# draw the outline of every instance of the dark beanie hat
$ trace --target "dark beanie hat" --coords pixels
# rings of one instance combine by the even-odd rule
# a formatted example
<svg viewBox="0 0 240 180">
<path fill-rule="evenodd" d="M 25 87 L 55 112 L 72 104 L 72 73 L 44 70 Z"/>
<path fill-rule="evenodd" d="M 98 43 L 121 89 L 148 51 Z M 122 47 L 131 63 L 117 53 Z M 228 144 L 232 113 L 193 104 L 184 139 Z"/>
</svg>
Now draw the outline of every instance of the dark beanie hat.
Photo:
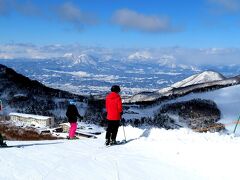
<svg viewBox="0 0 240 180">
<path fill-rule="evenodd" d="M 121 90 L 119 86 L 118 85 L 114 85 L 111 87 L 111 91 L 114 92 L 119 93 Z"/>
</svg>

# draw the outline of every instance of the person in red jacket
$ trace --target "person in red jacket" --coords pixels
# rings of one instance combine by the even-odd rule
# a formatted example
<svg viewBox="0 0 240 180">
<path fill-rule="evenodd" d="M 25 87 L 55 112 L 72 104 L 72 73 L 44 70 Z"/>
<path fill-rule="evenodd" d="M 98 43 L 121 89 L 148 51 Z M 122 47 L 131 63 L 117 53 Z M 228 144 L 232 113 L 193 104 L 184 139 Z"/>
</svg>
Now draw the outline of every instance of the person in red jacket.
<svg viewBox="0 0 240 180">
<path fill-rule="evenodd" d="M 109 93 L 106 97 L 106 105 L 107 119 L 108 125 L 106 133 L 106 145 L 112 145 L 117 143 L 116 140 L 116 138 L 118 130 L 120 123 L 121 117 L 123 113 L 122 105 L 122 101 L 120 95 L 119 96 L 120 91 L 121 91 L 119 86 L 117 85 L 115 85 L 111 87 L 111 93 Z"/>
</svg>

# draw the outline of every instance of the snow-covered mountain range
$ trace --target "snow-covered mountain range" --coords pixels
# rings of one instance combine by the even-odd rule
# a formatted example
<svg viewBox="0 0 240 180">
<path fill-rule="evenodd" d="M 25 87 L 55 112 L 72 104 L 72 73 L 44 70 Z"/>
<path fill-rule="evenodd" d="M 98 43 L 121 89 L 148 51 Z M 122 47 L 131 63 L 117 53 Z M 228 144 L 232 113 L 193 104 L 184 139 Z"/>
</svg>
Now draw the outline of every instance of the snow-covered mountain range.
<svg viewBox="0 0 240 180">
<path fill-rule="evenodd" d="M 98 54 L 82 53 L 78 54 L 70 53 L 65 53 L 62 57 L 47 59 L 14 59 L 0 60 L 1 63 L 12 68 L 26 76 L 39 81 L 44 84 L 51 87 L 69 91 L 73 93 L 89 95 L 90 94 L 105 94 L 113 84 L 117 84 L 121 85 L 123 94 L 130 95 L 144 90 L 149 91 L 156 90 L 171 84 L 196 73 L 200 70 L 196 67 L 180 64 L 181 65 L 176 64 L 172 56 L 163 55 L 160 57 L 154 57 L 148 52 L 138 52 L 138 51 L 131 54 L 123 55 L 117 55 L 109 53 Z"/>
<path fill-rule="evenodd" d="M 194 74 L 207 70 L 211 70 L 222 73 L 227 77 L 229 77 L 240 74 L 240 66 L 236 65 L 222 66 L 203 66 L 181 63 L 177 63 L 176 57 L 170 53 L 164 53 L 157 56 L 147 51 L 136 51 L 117 53 L 108 52 L 99 50 L 99 54 L 94 51 L 83 51 L 80 53 L 65 52 L 62 56 L 57 58 L 32 59 L 26 58 L 22 59 L 0 59 L 0 63 L 4 64 L 12 68 L 26 76 L 39 81 L 44 84 L 51 87 L 69 91 L 73 93 L 86 95 L 95 94 L 105 94 L 113 84 L 119 84 L 122 88 L 122 94 L 127 95 L 131 95 L 143 91 L 157 91 L 157 90 L 171 85 Z"/>
<path fill-rule="evenodd" d="M 49 88 L 36 81 L 33 81 L 26 77 L 3 65 L 1 65 L 1 84 L 0 88 L 2 101 L 5 107 L 3 112 L 0 112 L 6 114 L 12 111 L 42 115 L 54 116 L 58 122 L 66 120 L 65 113 L 67 105 L 67 100 L 73 98 L 77 100 L 80 111 L 84 117 L 84 121 L 94 122 L 99 124 L 104 123 L 104 97 L 95 96 L 85 97 L 73 94 L 60 90 Z M 240 76 L 227 78 L 216 72 L 206 71 L 201 73 L 191 76 L 166 88 L 161 89 L 153 92 L 144 92 L 136 94 L 129 98 L 124 97 L 123 99 L 126 115 L 127 122 L 134 125 L 138 125 L 139 122 L 144 123 L 155 125 L 159 127 L 176 128 L 180 126 L 168 116 L 162 116 L 159 109 L 164 103 L 169 102 L 179 97 L 183 97 L 191 93 L 208 92 L 226 87 L 240 84 Z M 209 125 L 208 120 L 205 119 L 211 119 L 210 124 L 212 125 L 220 119 L 220 114 L 218 108 L 214 103 L 214 101 L 202 101 L 197 99 L 191 102 L 185 102 L 167 107 L 165 107 L 164 112 L 172 111 L 171 107 L 185 106 L 191 108 L 197 109 L 197 115 L 191 115 L 191 117 L 188 121 L 193 121 L 199 124 L 197 127 Z M 215 112 L 214 118 L 211 113 L 207 115 L 201 107 L 206 106 L 211 112 Z M 128 110 L 134 107 L 140 105 L 140 109 Z M 198 117 L 205 117 L 201 120 L 194 121 Z M 155 110 L 148 111 L 149 105 Z M 184 117 L 189 117 L 189 115 L 184 115 Z M 190 112 L 181 112 L 185 114 Z M 154 116 L 153 111 L 156 111 Z M 141 113 L 137 112 L 140 110 Z"/>
</svg>

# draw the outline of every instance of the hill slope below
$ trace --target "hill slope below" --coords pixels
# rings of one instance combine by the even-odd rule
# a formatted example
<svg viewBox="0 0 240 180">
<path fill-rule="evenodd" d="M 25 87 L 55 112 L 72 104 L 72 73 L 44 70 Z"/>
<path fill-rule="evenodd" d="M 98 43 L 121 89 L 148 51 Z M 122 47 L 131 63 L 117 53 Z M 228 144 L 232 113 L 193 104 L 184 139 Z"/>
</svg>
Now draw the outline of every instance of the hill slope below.
<svg viewBox="0 0 240 180">
<path fill-rule="evenodd" d="M 7 142 L 12 145 L 19 144 L 26 144 L 21 148 L 17 148 L 1 149 L 0 164 L 1 171 L 5 173 L 0 173 L 0 179 L 57 179 L 61 180 L 66 179 L 108 180 L 119 179 L 124 179 L 153 180 L 160 179 L 183 180 L 202 180 L 219 179 L 223 180 L 234 179 L 238 179 L 239 175 L 238 170 L 238 163 L 240 159 L 237 155 L 239 150 L 240 139 L 232 136 L 225 136 L 217 134 L 204 134 L 194 133 L 185 129 L 168 131 L 161 129 L 143 130 L 129 127 L 125 127 L 126 134 L 129 141 L 126 145 L 113 146 L 108 148 L 104 147 L 104 134 L 97 139 L 85 139 L 73 141 L 65 140 L 60 140 L 36 142 Z M 123 139 L 123 134 L 120 129 L 118 139 Z"/>
</svg>

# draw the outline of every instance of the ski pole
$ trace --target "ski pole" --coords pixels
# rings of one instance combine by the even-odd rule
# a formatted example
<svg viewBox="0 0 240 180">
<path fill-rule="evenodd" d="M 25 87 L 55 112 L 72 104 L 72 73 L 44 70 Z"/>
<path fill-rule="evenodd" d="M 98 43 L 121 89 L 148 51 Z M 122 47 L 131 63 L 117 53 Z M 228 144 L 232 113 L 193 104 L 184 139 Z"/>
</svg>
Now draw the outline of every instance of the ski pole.
<svg viewBox="0 0 240 180">
<path fill-rule="evenodd" d="M 124 121 L 122 120 L 123 131 L 125 140 L 126 143 L 126 138 L 124 126 L 125 122 L 125 119 Z"/>
<path fill-rule="evenodd" d="M 126 138 L 124 126 L 123 124 L 123 129 L 125 141 L 126 143 Z"/>
<path fill-rule="evenodd" d="M 235 132 L 239 123 L 240 119 L 240 115 L 238 119 L 238 120 L 233 132 L 235 135 Z"/>
</svg>

